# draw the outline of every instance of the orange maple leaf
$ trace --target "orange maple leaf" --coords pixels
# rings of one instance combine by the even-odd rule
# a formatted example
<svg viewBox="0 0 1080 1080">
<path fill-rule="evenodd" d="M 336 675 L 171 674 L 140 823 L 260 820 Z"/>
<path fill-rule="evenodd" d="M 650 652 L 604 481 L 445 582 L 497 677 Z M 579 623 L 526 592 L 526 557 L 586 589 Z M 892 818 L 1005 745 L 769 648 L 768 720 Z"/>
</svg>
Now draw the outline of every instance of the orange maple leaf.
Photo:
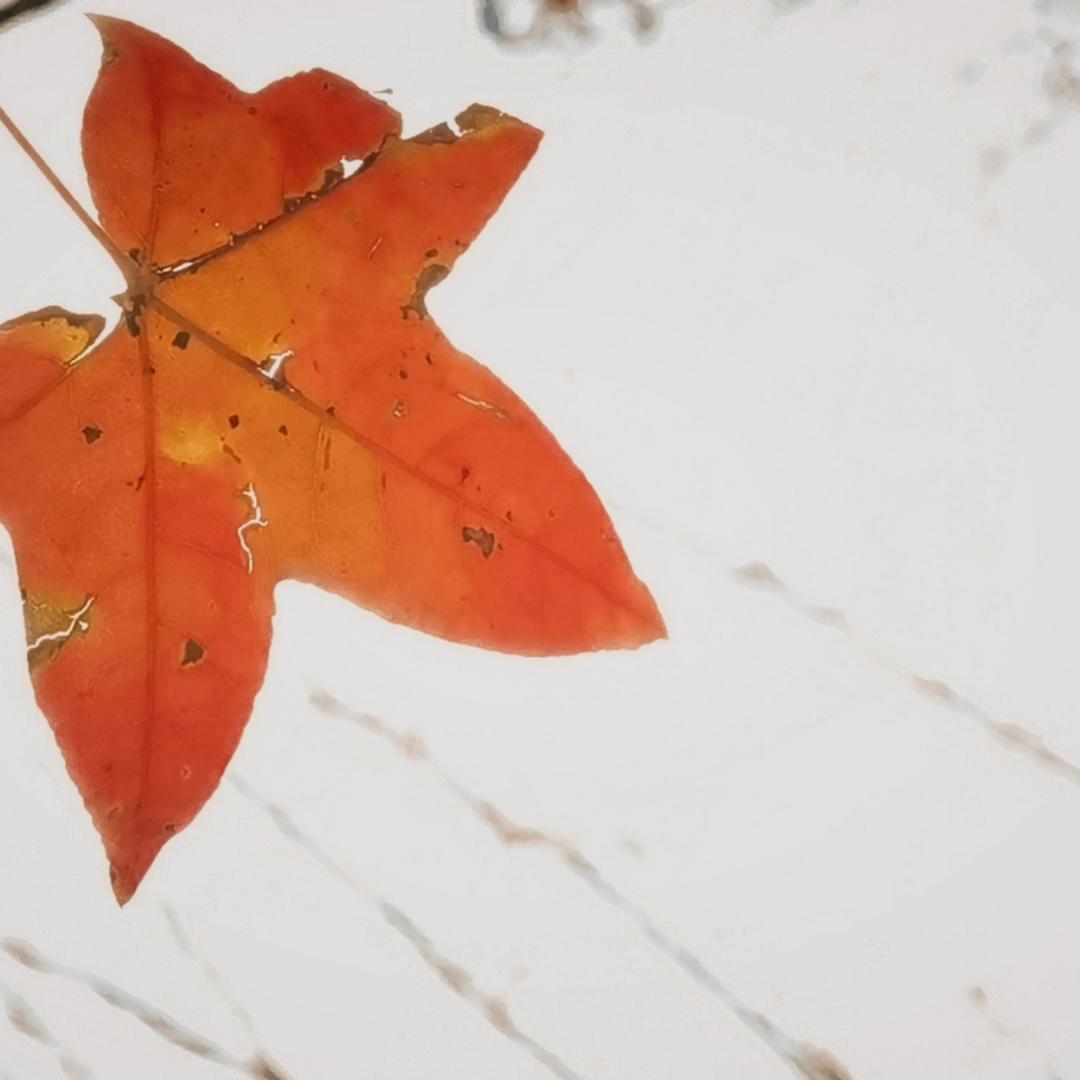
<svg viewBox="0 0 1080 1080">
<path fill-rule="evenodd" d="M 607 516 L 586 479 L 530 410 L 486 368 L 454 349 L 427 314 L 425 292 L 443 279 L 499 204 L 538 145 L 540 132 L 490 108 L 473 105 L 448 125 L 402 140 L 397 112 L 333 74 L 312 70 L 245 94 L 168 41 L 130 23 L 98 17 L 105 57 L 83 119 L 83 151 L 100 225 L 81 210 L 4 112 L 0 119 L 118 263 L 127 281 L 122 324 L 92 350 L 104 320 L 48 308 L 0 327 L 0 519 L 10 530 L 17 555 L 34 689 L 106 848 L 117 900 L 129 899 L 166 840 L 190 822 L 216 787 L 240 737 L 263 679 L 277 582 L 290 578 L 317 584 L 397 622 L 467 644 L 536 656 L 635 646 L 664 635 L 663 622 L 647 589 L 634 575 Z"/>
</svg>

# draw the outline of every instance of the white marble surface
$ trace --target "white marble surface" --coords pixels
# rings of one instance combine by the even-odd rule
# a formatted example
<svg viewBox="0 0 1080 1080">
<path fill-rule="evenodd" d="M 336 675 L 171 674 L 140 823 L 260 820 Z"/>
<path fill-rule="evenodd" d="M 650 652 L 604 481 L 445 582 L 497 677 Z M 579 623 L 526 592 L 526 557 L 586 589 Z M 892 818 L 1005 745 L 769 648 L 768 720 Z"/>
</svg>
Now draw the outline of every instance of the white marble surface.
<svg viewBox="0 0 1080 1080">
<path fill-rule="evenodd" d="M 196 823 L 169 846 L 131 906 L 115 908 L 98 843 L 29 690 L 17 588 L 4 539 L 0 616 L 0 1077 L 186 1080 L 257 1074 L 257 1054 L 294 1080 L 542 1080 L 553 1075 L 601 1080 L 1071 1080 L 1080 1076 L 1080 606 L 1077 395 L 1080 198 L 1080 4 L 1072 0 L 694 2 L 672 5 L 651 44 L 634 42 L 614 14 L 594 45 L 503 51 L 479 31 L 467 0 L 72 3 L 0 36 L 0 100 L 81 197 L 78 121 L 97 63 L 97 41 L 78 11 L 101 6 L 162 31 L 247 88 L 317 63 L 392 95 L 413 131 L 486 100 L 547 130 L 539 156 L 478 243 L 429 304 L 454 342 L 493 367 L 537 409 L 594 481 L 667 618 L 672 640 L 639 652 L 534 662 L 459 648 L 398 628 L 304 586 L 281 587 L 269 677 L 227 780 Z M 9 142 L 0 139 L 0 318 L 50 303 L 106 313 L 119 286 L 109 266 Z M 423 739 L 427 758 L 402 752 L 405 733 Z"/>
</svg>

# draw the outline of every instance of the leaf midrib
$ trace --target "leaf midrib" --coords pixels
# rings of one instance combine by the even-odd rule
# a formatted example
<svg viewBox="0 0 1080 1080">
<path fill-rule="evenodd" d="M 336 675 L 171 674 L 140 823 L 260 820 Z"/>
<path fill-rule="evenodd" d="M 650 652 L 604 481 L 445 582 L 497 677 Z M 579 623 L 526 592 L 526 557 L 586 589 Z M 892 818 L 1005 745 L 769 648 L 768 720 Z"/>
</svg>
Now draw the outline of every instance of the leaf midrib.
<svg viewBox="0 0 1080 1080">
<path fill-rule="evenodd" d="M 500 530 L 509 533 L 528 547 L 542 555 L 565 572 L 598 593 L 610 604 L 644 621 L 648 621 L 648 614 L 615 594 L 591 576 L 522 528 L 463 496 L 458 491 L 405 460 L 388 447 L 346 423 L 339 415 L 332 414 L 293 385 L 286 382 L 279 385 L 278 390 L 297 406 L 312 415 L 323 424 L 339 431 L 347 438 L 454 503 L 492 523 L 497 523 Z M 248 377 L 265 382 L 256 362 L 233 348 L 155 295 L 148 298 L 148 305 L 179 328 L 185 330 Z M 552 439 L 554 449 L 566 458 L 565 451 Z"/>
</svg>

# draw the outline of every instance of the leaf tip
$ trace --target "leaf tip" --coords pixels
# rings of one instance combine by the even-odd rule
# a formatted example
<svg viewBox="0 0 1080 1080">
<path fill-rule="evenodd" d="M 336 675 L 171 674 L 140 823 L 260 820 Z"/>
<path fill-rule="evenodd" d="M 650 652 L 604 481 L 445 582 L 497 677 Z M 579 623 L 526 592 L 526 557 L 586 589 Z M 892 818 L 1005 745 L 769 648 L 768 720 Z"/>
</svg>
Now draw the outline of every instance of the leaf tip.
<svg viewBox="0 0 1080 1080">
<path fill-rule="evenodd" d="M 631 572 L 622 595 L 617 620 L 610 625 L 608 633 L 598 649 L 634 650 L 658 641 L 668 640 L 669 635 L 665 620 L 656 601 L 648 587 Z"/>
<path fill-rule="evenodd" d="M 501 129 L 514 129 L 534 152 L 543 137 L 543 131 L 513 116 L 490 106 L 474 102 L 455 117 L 455 123 L 462 134 L 480 134 Z"/>
<path fill-rule="evenodd" d="M 118 828 L 110 822 L 106 822 L 102 835 L 109 864 L 109 880 L 118 905 L 123 907 L 132 899 L 165 843 L 178 831 L 176 825 L 169 825 L 162 828 L 153 828 L 132 818 Z"/>
<path fill-rule="evenodd" d="M 110 867 L 110 879 L 114 893 L 118 906 L 122 908 L 126 906 L 134 894 L 136 885 L 130 885 L 121 878 L 114 868 Z"/>
<path fill-rule="evenodd" d="M 139 857 L 122 861 L 111 860 L 109 866 L 109 879 L 116 901 L 120 907 L 125 907 L 134 896 L 160 849 L 156 848 L 151 854 L 143 854 Z"/>
<path fill-rule="evenodd" d="M 641 613 L 640 635 L 632 647 L 640 647 L 658 641 L 668 641 L 669 635 L 665 620 L 651 594 L 645 589 L 647 605 Z"/>
<path fill-rule="evenodd" d="M 97 30 L 103 38 L 107 35 L 112 24 L 117 21 L 114 17 L 92 12 L 86 12 L 85 16 Z"/>
<path fill-rule="evenodd" d="M 130 34 L 141 29 L 134 24 L 122 19 L 112 16 L 95 13 L 85 13 L 88 19 L 97 31 L 101 39 L 103 49 L 102 60 L 102 67 L 106 66 L 120 57 L 120 48 L 119 39 L 124 37 L 125 31 Z"/>
</svg>

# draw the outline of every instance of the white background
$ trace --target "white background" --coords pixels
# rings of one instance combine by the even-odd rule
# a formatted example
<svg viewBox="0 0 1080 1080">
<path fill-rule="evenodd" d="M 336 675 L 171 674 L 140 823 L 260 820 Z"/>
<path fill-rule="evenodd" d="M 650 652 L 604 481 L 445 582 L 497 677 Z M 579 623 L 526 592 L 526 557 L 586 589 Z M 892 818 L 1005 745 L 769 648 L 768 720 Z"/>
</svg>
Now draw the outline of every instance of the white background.
<svg viewBox="0 0 1080 1080">
<path fill-rule="evenodd" d="M 637 652 L 529 662 L 427 639 L 304 586 L 281 587 L 269 676 L 229 776 L 216 797 L 165 853 L 127 910 L 114 906 L 99 845 L 29 690 L 18 589 L 5 536 L 0 581 L 0 937 L 31 943 L 58 970 L 41 973 L 0 952 L 0 1077 L 190 1080 L 242 1074 L 175 1045 L 129 1011 L 151 1005 L 241 1062 L 259 1047 L 296 1080 L 540 1080 L 553 1074 L 440 977 L 376 906 L 386 900 L 506 1008 L 518 1028 L 588 1080 L 826 1080 L 801 1042 L 825 1048 L 855 1080 L 1071 1080 L 1080 1076 L 1080 779 L 1061 759 L 1080 761 L 1080 516 L 1077 512 L 1080 217 L 1080 62 L 1061 43 L 1080 36 L 1077 0 L 690 1 L 671 7 L 651 42 L 636 41 L 613 11 L 596 42 L 507 51 L 481 32 L 468 0 L 98 1 L 173 38 L 246 89 L 317 64 L 391 96 L 413 132 L 482 100 L 546 130 L 540 153 L 481 238 L 428 303 L 453 342 L 495 369 L 548 423 L 606 500 L 633 561 L 661 604 L 672 639 Z M 49 303 L 110 315 L 123 283 L 7 137 L 0 139 L 0 320 Z M 82 105 L 98 68 L 97 38 L 75 2 L 0 35 L 0 100 L 80 198 L 87 199 L 78 148 Z M 668 936 L 657 942 L 547 845 L 506 845 L 454 793 L 453 782 L 586 855 L 617 894 Z M 312 707 L 317 688 L 426 742 L 438 773 L 356 724 Z M 291 843 L 257 799 L 278 802 L 310 842 Z M 86 982 L 90 972 L 128 993 L 111 1005 Z"/>
</svg>

